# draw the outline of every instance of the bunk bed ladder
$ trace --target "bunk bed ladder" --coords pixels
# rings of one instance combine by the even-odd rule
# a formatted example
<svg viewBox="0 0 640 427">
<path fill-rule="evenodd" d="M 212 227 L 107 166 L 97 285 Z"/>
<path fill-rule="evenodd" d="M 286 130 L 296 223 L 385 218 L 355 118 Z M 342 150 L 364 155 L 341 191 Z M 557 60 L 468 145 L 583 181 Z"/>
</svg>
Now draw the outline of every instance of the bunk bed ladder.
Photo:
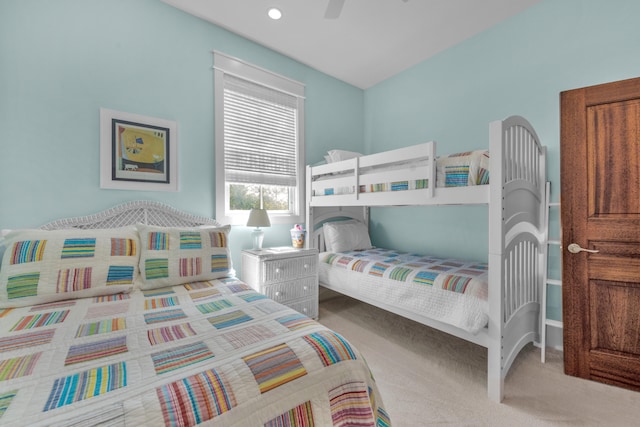
<svg viewBox="0 0 640 427">
<path fill-rule="evenodd" d="M 545 195 L 546 208 L 545 215 L 546 224 L 545 231 L 545 240 L 546 242 L 544 250 L 546 251 L 544 258 L 546 276 L 542 291 L 540 340 L 541 354 L 541 362 L 545 364 L 546 358 L 546 346 L 547 337 L 546 335 L 547 327 L 563 328 L 563 322 L 547 318 L 547 298 L 549 286 L 562 286 L 561 280 L 550 278 L 548 266 L 549 246 L 561 246 L 560 236 L 558 239 L 549 239 L 549 224 L 550 210 L 555 207 L 560 208 L 560 202 L 550 202 L 550 182 L 547 181 Z M 561 215 L 558 210 L 558 217 Z"/>
</svg>

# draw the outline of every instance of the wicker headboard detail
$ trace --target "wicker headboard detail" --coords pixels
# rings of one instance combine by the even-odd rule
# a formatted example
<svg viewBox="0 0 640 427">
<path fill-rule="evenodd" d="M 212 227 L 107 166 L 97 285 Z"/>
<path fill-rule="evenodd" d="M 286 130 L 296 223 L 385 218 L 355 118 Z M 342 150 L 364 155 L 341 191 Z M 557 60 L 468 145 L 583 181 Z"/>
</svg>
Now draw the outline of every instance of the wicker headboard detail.
<svg viewBox="0 0 640 427">
<path fill-rule="evenodd" d="M 215 219 L 190 214 L 161 203 L 152 201 L 132 201 L 114 207 L 98 213 L 86 216 L 60 219 L 43 225 L 39 228 L 46 230 L 77 228 L 84 229 L 99 229 L 112 228 L 142 223 L 143 224 L 161 226 L 185 226 L 190 227 L 204 225 L 221 226 Z"/>
</svg>

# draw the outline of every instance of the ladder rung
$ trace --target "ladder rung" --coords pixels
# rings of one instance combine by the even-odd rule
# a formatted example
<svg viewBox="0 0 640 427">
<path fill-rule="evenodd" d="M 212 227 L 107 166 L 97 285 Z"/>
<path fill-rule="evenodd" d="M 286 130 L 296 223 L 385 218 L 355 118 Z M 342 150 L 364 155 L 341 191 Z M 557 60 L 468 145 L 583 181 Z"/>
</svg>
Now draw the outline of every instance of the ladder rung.
<svg viewBox="0 0 640 427">
<path fill-rule="evenodd" d="M 547 278 L 546 281 L 547 284 L 558 286 L 562 286 L 562 281 L 560 280 L 555 279 L 551 279 Z"/>
<path fill-rule="evenodd" d="M 563 322 L 561 321 L 554 320 L 550 319 L 546 319 L 545 321 L 545 325 L 558 328 L 563 328 Z"/>
</svg>

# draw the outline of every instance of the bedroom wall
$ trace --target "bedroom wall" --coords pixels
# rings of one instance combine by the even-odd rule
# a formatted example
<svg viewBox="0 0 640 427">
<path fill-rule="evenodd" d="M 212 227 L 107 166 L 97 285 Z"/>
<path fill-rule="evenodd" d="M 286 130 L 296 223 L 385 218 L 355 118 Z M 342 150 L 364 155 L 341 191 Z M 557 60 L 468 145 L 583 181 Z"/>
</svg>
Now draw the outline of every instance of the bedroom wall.
<svg viewBox="0 0 640 427">
<path fill-rule="evenodd" d="M 221 51 L 306 84 L 306 156 L 309 162 L 320 160 L 326 151 L 337 146 L 359 151 L 363 144 L 363 91 L 156 0 L 1 0 L 0 5 L 0 204 L 0 229 L 37 226 L 61 217 L 90 214 L 123 202 L 139 199 L 157 200 L 192 213 L 211 217 L 215 214 L 213 92 L 213 50 Z M 99 188 L 99 111 L 100 107 L 177 121 L 179 134 L 178 161 L 180 192 L 104 190 Z M 241 249 L 251 247 L 250 228 L 234 226 L 230 239 L 234 263 L 239 267 Z M 265 246 L 290 245 L 289 224 L 265 229 Z"/>
<path fill-rule="evenodd" d="M 367 153 L 434 140 L 438 142 L 438 153 L 447 154 L 471 149 L 488 147 L 488 122 L 516 114 L 523 115 L 534 125 L 541 140 L 548 148 L 548 176 L 552 184 L 552 201 L 559 200 L 559 93 L 565 90 L 640 76 L 640 26 L 636 23 L 640 12 L 640 3 L 632 0 L 545 0 L 520 14 L 365 91 L 365 149 Z M 487 207 L 443 207 L 439 208 L 378 208 L 371 210 L 372 239 L 376 245 L 422 252 L 435 247 L 440 254 L 487 261 Z M 550 316 L 560 317 L 560 292 L 550 294 Z M 557 253 L 552 261 L 553 274 L 560 275 L 559 257 Z M 558 218 L 554 215 L 552 227 L 558 229 Z"/>
<path fill-rule="evenodd" d="M 488 122 L 518 113 L 530 119 L 549 151 L 548 166 L 554 200 L 558 200 L 559 174 L 559 91 L 633 77 L 640 73 L 640 28 L 635 21 L 640 12 L 640 2 L 629 0 L 545 0 L 522 13 L 363 92 L 297 62 L 155 0 L 1 0 L 0 11 L 0 228 L 34 227 L 60 217 L 90 214 L 118 203 L 139 199 L 157 200 L 200 215 L 213 216 L 215 211 L 214 178 L 212 49 L 218 50 L 300 81 L 306 85 L 306 159 L 315 164 L 327 150 L 336 147 L 368 153 L 436 139 L 441 154 L 488 146 Z M 99 189 L 99 107 L 174 120 L 179 123 L 179 193 L 108 190 Z M 371 234 L 374 244 L 421 252 L 435 247 L 441 254 L 486 260 L 486 207 L 444 207 L 440 208 L 373 208 Z M 233 260 L 239 268 L 240 249 L 250 247 L 250 228 L 234 227 L 231 241 Z M 288 245 L 288 225 L 266 229 L 265 246 Z M 559 314 L 560 295 L 551 296 L 551 304 Z"/>
</svg>

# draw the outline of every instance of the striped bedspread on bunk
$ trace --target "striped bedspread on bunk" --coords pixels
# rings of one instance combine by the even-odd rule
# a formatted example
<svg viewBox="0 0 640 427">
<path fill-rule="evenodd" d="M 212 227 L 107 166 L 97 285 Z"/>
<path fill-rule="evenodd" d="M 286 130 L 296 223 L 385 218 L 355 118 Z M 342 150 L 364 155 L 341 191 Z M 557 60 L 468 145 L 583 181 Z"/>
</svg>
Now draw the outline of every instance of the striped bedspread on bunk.
<svg viewBox="0 0 640 427">
<path fill-rule="evenodd" d="M 487 264 L 470 262 L 453 259 L 441 258 L 384 249 L 373 249 L 340 253 L 327 253 L 322 261 L 335 267 L 365 274 L 370 276 L 388 279 L 399 282 L 415 284 L 473 296 L 487 300 Z"/>
<path fill-rule="evenodd" d="M 374 192 L 397 191 L 424 189 L 428 188 L 428 179 L 421 179 L 417 180 L 405 181 L 400 181 L 385 183 L 380 183 L 368 185 L 360 185 L 359 190 L 360 193 Z"/>
<path fill-rule="evenodd" d="M 489 184 L 489 150 L 484 150 L 467 151 L 437 158 L 436 163 L 436 187 L 456 187 L 482 185 Z M 426 176 L 424 179 L 408 180 L 361 185 L 357 188 L 360 193 L 365 193 L 424 189 L 429 187 L 429 180 Z M 315 191 L 313 196 L 326 195 L 351 194 L 356 190 L 352 187 L 344 186 L 342 187 L 325 187 L 319 195 Z M 411 167 L 410 162 L 405 167 Z"/>
<path fill-rule="evenodd" d="M 319 275 L 320 283 L 335 291 L 349 295 L 386 309 L 397 309 L 410 317 L 414 315 L 454 326 L 472 334 L 478 333 L 488 323 L 488 271 L 487 264 L 426 256 L 377 248 L 368 250 L 337 253 L 326 252 L 320 254 Z"/>
<path fill-rule="evenodd" d="M 42 305 L 0 310 L 0 425 L 78 425 L 189 426 L 200 424 L 226 426 L 340 426 L 347 425 L 388 426 L 390 422 L 368 367 L 359 352 L 337 333 L 287 307 L 268 299 L 234 277 L 152 290 L 64 301 Z"/>
</svg>

